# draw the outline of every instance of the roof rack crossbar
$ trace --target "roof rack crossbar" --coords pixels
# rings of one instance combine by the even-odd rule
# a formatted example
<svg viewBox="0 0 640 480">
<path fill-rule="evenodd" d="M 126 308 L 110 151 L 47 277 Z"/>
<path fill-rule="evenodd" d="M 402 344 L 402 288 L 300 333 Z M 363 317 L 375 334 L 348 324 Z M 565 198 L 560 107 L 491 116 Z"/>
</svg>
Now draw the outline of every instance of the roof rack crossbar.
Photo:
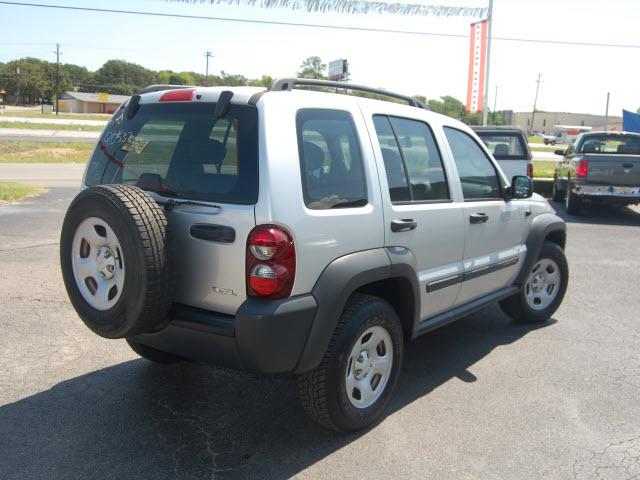
<svg viewBox="0 0 640 480">
<path fill-rule="evenodd" d="M 155 85 L 150 85 L 144 88 L 138 93 L 139 95 L 147 93 L 155 92 L 165 90 L 185 89 L 190 88 L 197 88 L 196 86 L 188 85 L 182 85 L 160 84 L 153 84 Z"/>
<path fill-rule="evenodd" d="M 273 81 L 267 91 L 289 91 L 297 87 L 302 86 L 329 87 L 349 90 L 353 90 L 376 94 L 405 101 L 411 106 L 428 110 L 428 107 L 422 102 L 412 97 L 380 89 L 360 85 L 350 84 L 334 81 L 317 79 L 295 78 L 281 78 Z"/>
</svg>

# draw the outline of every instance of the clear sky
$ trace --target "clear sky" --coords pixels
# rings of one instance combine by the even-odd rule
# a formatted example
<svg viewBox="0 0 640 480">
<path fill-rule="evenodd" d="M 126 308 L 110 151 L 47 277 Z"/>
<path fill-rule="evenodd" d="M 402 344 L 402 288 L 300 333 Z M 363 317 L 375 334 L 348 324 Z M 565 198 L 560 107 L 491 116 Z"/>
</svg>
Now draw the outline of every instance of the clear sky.
<svg viewBox="0 0 640 480">
<path fill-rule="evenodd" d="M 279 26 L 92 13 L 0 5 L 0 62 L 27 55 L 54 61 L 55 42 L 62 44 L 63 62 L 83 65 L 94 71 L 108 59 L 119 58 L 153 69 L 205 71 L 205 50 L 212 50 L 215 56 L 210 65 L 211 71 L 241 74 L 249 77 L 294 75 L 304 57 L 318 54 L 325 62 L 342 57 L 349 60 L 353 82 L 434 98 L 449 94 L 464 101 L 466 97 L 469 39 Z M 610 115 L 621 115 L 622 107 L 635 111 L 640 105 L 640 48 L 612 48 L 538 44 L 495 40 L 492 47 L 489 105 L 493 107 L 496 84 L 498 88 L 496 109 L 532 110 L 537 74 L 543 74 L 537 109 L 604 114 L 607 90 L 611 92 Z M 494 0 L 493 36 L 640 45 L 640 0 Z M 309 13 L 279 9 L 263 9 L 256 7 L 193 5 L 165 2 L 161 0 L 40 0 L 39 3 L 294 22 L 340 25 L 468 35 L 471 18 L 415 17 L 388 15 L 346 15 Z M 423 0 L 427 4 L 486 6 L 487 0 Z"/>
</svg>

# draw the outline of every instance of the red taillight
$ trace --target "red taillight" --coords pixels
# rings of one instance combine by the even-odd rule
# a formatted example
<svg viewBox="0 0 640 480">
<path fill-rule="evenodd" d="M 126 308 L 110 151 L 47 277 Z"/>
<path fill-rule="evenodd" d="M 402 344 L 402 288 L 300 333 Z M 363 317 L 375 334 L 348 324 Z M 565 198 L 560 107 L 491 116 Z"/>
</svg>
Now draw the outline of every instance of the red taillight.
<svg viewBox="0 0 640 480">
<path fill-rule="evenodd" d="M 295 277 L 295 247 L 291 236 L 284 228 L 274 225 L 260 225 L 253 229 L 248 238 L 246 258 L 247 290 L 248 295 L 274 299 L 287 297 L 291 292 Z"/>
<path fill-rule="evenodd" d="M 196 91 L 195 89 L 178 89 L 176 90 L 171 90 L 166 92 L 160 97 L 159 101 L 162 102 L 185 101 L 191 101 L 195 95 Z"/>
<path fill-rule="evenodd" d="M 531 178 L 533 178 L 533 165 L 532 163 L 528 163 L 527 166 L 527 176 Z"/>
<path fill-rule="evenodd" d="M 582 159 L 577 163 L 576 174 L 575 172 L 576 177 L 581 178 L 586 178 L 588 174 L 588 162 L 586 159 Z"/>
</svg>

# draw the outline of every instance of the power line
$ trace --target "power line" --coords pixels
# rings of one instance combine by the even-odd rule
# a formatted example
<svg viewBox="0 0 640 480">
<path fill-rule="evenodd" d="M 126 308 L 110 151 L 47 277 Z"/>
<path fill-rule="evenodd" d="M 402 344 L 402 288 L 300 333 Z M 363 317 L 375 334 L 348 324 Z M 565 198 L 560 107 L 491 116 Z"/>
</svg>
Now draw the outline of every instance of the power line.
<svg viewBox="0 0 640 480">
<path fill-rule="evenodd" d="M 399 30 L 368 27 L 362 27 L 338 25 L 316 24 L 276 21 L 208 16 L 139 11 L 83 7 L 2 1 L 0 4 L 15 6 L 21 6 L 80 11 L 96 13 L 108 13 L 138 15 L 157 17 L 186 19 L 231 22 L 270 25 L 314 28 L 381 33 L 401 34 L 455 38 L 463 38 L 468 39 L 469 35 L 459 34 L 432 32 Z M 640 44 L 622 44 L 599 42 L 587 42 L 508 37 L 492 37 L 492 40 L 518 42 L 597 47 L 622 48 L 629 48 L 640 49 Z"/>
</svg>

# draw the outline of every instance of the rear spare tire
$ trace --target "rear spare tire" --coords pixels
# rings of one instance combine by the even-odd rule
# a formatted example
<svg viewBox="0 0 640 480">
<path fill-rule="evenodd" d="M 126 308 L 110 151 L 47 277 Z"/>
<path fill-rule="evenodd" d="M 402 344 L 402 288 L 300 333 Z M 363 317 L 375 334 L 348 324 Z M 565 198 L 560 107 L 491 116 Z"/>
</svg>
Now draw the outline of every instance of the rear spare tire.
<svg viewBox="0 0 640 480">
<path fill-rule="evenodd" d="M 174 290 L 169 249 L 170 245 L 166 218 L 164 212 L 148 194 L 137 187 L 125 185 L 103 185 L 89 188 L 78 194 L 69 207 L 62 226 L 60 246 L 61 269 L 67 293 L 77 313 L 87 326 L 97 334 L 106 338 L 124 338 L 158 330 L 166 325 Z"/>
</svg>

